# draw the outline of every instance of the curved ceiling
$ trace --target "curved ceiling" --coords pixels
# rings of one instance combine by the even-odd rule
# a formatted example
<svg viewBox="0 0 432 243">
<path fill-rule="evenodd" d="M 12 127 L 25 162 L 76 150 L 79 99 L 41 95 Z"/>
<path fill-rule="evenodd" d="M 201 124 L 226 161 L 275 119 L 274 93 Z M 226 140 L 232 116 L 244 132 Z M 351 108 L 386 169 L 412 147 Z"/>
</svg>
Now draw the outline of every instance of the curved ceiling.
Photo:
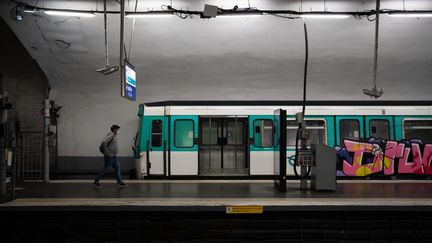
<svg viewBox="0 0 432 243">
<path fill-rule="evenodd" d="M 292 100 L 301 98 L 304 56 L 304 40 L 302 20 L 291 20 L 267 16 L 256 18 L 229 18 L 201 19 L 196 16 L 188 19 L 173 18 L 137 19 L 129 62 L 137 67 L 138 85 L 138 102 L 131 102 L 120 98 L 119 72 L 106 77 L 94 71 L 104 66 L 104 46 L 103 15 L 97 14 L 95 18 L 55 17 L 42 13 L 25 15 L 23 21 L 13 21 L 9 16 L 10 5 L 0 1 L 0 13 L 47 75 L 53 88 L 59 91 L 59 102 L 66 107 L 65 116 L 73 122 L 93 116 L 124 117 L 119 120 L 134 128 L 138 103 L 163 100 L 228 99 Z M 359 20 L 352 18 L 341 20 L 307 20 L 309 34 L 310 54 L 308 98 L 320 100 L 370 99 L 362 94 L 362 89 L 372 87 L 374 24 L 366 19 Z M 432 18 L 393 18 L 383 15 L 381 19 L 378 78 L 378 87 L 384 89 L 383 100 L 429 100 L 432 89 Z M 243 7 L 249 6 L 247 0 L 215 1 L 179 1 L 173 0 L 173 5 L 178 9 L 202 10 L 204 4 L 216 4 L 222 8 Z M 110 63 L 118 65 L 119 53 L 119 15 L 109 15 L 108 21 Z M 375 8 L 374 1 L 334 1 L 326 0 L 327 11 L 363 11 Z M 49 1 L 39 1 L 38 6 L 55 8 L 102 9 L 102 1 L 77 1 L 55 0 Z M 300 1 L 264 0 L 250 0 L 250 5 L 262 9 L 285 9 L 300 10 Z M 138 10 L 159 9 L 162 4 L 170 4 L 170 0 L 158 1 L 139 1 Z M 406 9 L 432 9 L 432 2 L 426 0 L 406 1 Z M 303 1 L 302 10 L 323 10 L 323 1 Z M 382 0 L 382 8 L 402 9 L 402 0 Z M 126 44 L 129 44 L 132 19 L 126 19 Z M 109 122 L 97 120 L 88 125 L 88 130 Z M 118 3 L 109 0 L 109 10 L 118 10 Z M 133 10 L 135 1 L 127 1 L 128 10 Z M 76 136 L 67 132 L 65 127 L 65 132 L 71 138 Z M 106 105 L 115 108 L 107 111 Z"/>
</svg>

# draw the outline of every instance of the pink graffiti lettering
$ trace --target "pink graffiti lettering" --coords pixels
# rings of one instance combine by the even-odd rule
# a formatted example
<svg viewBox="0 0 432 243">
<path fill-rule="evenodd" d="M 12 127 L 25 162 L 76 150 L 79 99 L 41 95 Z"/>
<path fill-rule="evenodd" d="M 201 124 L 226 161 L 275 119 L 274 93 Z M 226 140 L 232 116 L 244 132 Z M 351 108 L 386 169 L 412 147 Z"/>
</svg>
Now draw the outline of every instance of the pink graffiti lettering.
<svg viewBox="0 0 432 243">
<path fill-rule="evenodd" d="M 339 158 L 342 159 L 344 174 L 350 176 L 365 176 L 371 174 L 383 172 L 386 175 L 392 175 L 396 173 L 395 169 L 397 163 L 397 173 L 402 174 L 419 174 L 432 175 L 432 144 L 426 144 L 422 152 L 419 144 L 414 142 L 408 144 L 395 141 L 387 141 L 384 148 L 380 147 L 380 145 L 373 143 L 365 143 L 349 140 L 344 141 L 345 146 L 338 151 Z M 347 150 L 343 153 L 340 151 Z"/>
<path fill-rule="evenodd" d="M 344 159 L 343 170 L 346 175 L 355 176 L 362 176 L 382 171 L 382 161 L 383 157 L 382 152 L 378 145 L 374 144 L 357 142 L 355 141 L 345 140 L 345 145 L 348 152 L 354 152 L 353 161 L 352 165 Z M 363 158 L 366 153 L 374 154 L 373 162 L 368 164 L 363 164 Z"/>
<path fill-rule="evenodd" d="M 403 157 L 404 152 L 405 144 L 396 142 L 397 141 L 388 141 L 386 144 L 385 154 L 384 161 L 384 174 L 387 175 L 392 175 L 395 173 L 395 169 L 394 163 L 395 165 L 395 159 Z"/>
<path fill-rule="evenodd" d="M 424 150 L 423 155 L 421 155 L 420 146 L 419 144 L 413 143 L 410 148 L 405 148 L 404 156 L 399 161 L 399 168 L 398 166 L 399 173 L 404 174 L 408 173 L 417 174 L 432 174 L 431 168 L 432 150 L 432 145 L 427 143 Z M 410 154 L 410 150 L 411 150 L 413 161 L 407 161 Z"/>
</svg>

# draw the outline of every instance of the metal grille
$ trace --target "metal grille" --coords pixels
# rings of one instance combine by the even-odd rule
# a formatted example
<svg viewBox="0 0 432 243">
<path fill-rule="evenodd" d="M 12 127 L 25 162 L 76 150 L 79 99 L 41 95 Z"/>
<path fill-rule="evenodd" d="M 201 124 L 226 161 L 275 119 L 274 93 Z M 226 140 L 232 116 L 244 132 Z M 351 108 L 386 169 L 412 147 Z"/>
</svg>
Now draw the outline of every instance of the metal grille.
<svg viewBox="0 0 432 243">
<path fill-rule="evenodd" d="M 42 152 L 43 138 L 43 132 L 28 132 L 26 133 L 20 133 L 17 139 L 17 146 L 15 155 L 16 163 L 16 176 L 17 180 L 39 180 L 43 179 L 43 156 Z"/>
</svg>

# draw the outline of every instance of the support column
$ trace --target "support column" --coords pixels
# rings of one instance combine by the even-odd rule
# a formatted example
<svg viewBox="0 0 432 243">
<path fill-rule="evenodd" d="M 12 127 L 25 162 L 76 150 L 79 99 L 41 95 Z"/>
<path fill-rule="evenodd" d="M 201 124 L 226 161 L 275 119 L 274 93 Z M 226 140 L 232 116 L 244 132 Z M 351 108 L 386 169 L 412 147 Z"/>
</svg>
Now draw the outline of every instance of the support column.
<svg viewBox="0 0 432 243">
<path fill-rule="evenodd" d="M 43 151 L 44 165 L 44 182 L 49 182 L 49 167 L 50 163 L 49 144 L 49 138 L 50 118 L 50 102 L 47 98 L 44 102 L 44 147 Z"/>
<path fill-rule="evenodd" d="M 6 149 L 6 130 L 7 114 L 7 110 L 5 106 L 6 99 L 7 95 L 7 91 L 3 91 L 0 98 L 1 98 L 0 123 L 0 128 L 4 130 L 3 133 L 0 137 L 0 195 L 2 196 L 6 194 L 7 192 L 6 181 L 6 177 L 7 163 L 5 155 Z"/>
</svg>

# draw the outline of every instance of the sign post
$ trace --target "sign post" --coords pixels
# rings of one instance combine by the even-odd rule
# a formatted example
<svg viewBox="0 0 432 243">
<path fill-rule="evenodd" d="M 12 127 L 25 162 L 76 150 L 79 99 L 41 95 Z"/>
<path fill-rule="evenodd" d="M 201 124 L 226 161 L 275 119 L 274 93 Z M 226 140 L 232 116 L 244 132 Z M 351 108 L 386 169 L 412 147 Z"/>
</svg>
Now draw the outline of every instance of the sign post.
<svg viewBox="0 0 432 243">
<path fill-rule="evenodd" d="M 274 151 L 274 185 L 275 189 L 281 192 L 286 192 L 286 176 L 287 170 L 286 139 L 286 121 L 287 117 L 286 114 L 286 110 L 279 109 L 274 111 L 274 123 L 275 127 L 274 146 L 275 146 Z"/>
</svg>

